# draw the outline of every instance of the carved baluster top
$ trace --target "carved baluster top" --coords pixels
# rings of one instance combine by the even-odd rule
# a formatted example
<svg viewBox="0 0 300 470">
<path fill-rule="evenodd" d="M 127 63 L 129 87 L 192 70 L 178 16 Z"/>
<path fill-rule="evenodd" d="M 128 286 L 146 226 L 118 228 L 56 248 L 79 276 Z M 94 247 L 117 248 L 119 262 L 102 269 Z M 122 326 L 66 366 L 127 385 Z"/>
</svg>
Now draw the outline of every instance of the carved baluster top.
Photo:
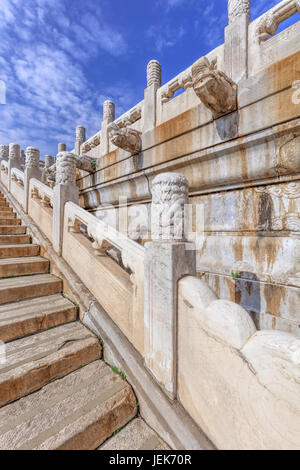
<svg viewBox="0 0 300 470">
<path fill-rule="evenodd" d="M 237 18 L 245 14 L 248 18 L 249 21 L 250 19 L 250 0 L 228 0 L 228 12 L 229 24 L 231 24 L 235 22 Z"/>
<path fill-rule="evenodd" d="M 26 168 L 39 168 L 40 164 L 40 151 L 36 148 L 32 147 L 28 147 L 26 150 L 26 154 L 25 163 Z"/>
<path fill-rule="evenodd" d="M 188 203 L 188 181 L 184 175 L 176 173 L 164 173 L 159 175 L 153 180 L 152 187 L 152 204 L 151 209 L 152 225 L 152 240 L 157 241 L 186 241 L 185 229 L 187 226 L 185 207 Z"/>
<path fill-rule="evenodd" d="M 5 145 L 0 145 L 0 161 L 3 160 L 8 161 L 9 157 L 9 146 Z"/>
<path fill-rule="evenodd" d="M 56 184 L 61 184 L 75 186 L 76 184 L 76 158 L 74 154 L 69 152 L 61 152 L 57 155 L 56 166 Z"/>
</svg>

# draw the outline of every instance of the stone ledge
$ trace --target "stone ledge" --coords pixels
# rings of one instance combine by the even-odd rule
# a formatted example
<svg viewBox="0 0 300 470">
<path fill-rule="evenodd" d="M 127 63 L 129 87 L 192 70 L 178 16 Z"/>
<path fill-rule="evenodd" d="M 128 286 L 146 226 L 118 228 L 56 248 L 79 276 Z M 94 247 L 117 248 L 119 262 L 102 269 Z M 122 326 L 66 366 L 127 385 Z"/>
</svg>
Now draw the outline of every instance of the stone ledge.
<svg viewBox="0 0 300 470">
<path fill-rule="evenodd" d="M 138 398 L 141 414 L 144 419 L 171 448 L 179 450 L 215 450 L 215 447 L 196 424 L 178 401 L 171 402 L 154 380 L 144 366 L 142 357 L 135 349 L 101 306 L 94 298 L 75 273 L 63 259 L 57 255 L 49 241 L 15 199 L 0 182 L 0 188 L 28 228 L 28 232 L 37 243 L 41 245 L 42 255 L 50 260 L 55 269 L 55 274 L 62 278 L 64 283 L 64 290 L 72 301 L 79 304 L 82 312 L 86 312 L 83 317 L 83 323 L 94 330 L 98 336 L 101 336 L 105 346 L 105 361 L 111 365 L 116 366 L 123 371 L 134 390 Z M 98 319 L 102 322 L 100 327 Z"/>
</svg>

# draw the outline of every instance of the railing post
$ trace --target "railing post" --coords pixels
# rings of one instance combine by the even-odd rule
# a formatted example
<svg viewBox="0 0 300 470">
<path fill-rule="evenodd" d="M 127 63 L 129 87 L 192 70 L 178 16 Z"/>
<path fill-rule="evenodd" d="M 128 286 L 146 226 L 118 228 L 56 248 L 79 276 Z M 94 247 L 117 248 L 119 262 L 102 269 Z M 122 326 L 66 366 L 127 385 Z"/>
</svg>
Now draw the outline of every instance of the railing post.
<svg viewBox="0 0 300 470">
<path fill-rule="evenodd" d="M 177 283 L 184 275 L 196 275 L 196 267 L 195 244 L 187 242 L 186 234 L 188 225 L 187 215 L 188 211 L 188 181 L 183 175 L 175 173 L 164 173 L 154 179 L 152 187 L 152 206 L 151 210 L 152 242 L 146 243 L 145 248 L 145 276 L 144 281 L 145 291 L 144 295 L 145 303 L 144 307 L 145 323 L 145 363 L 149 370 L 171 399 L 176 398 L 177 388 L 177 310 L 178 303 Z"/>
<path fill-rule="evenodd" d="M 62 143 L 59 143 L 58 146 L 58 153 L 65 152 L 67 149 L 66 144 Z"/>
<path fill-rule="evenodd" d="M 155 127 L 156 123 L 156 101 L 157 91 L 161 86 L 161 67 L 160 63 L 156 60 L 151 60 L 147 67 L 147 87 L 144 93 L 144 109 L 143 132 L 151 130 Z"/>
<path fill-rule="evenodd" d="M 0 165 L 2 160 L 8 161 L 9 157 L 9 146 L 4 145 L 0 145 Z M 0 179 L 2 175 L 1 169 L 0 167 Z"/>
<path fill-rule="evenodd" d="M 29 199 L 30 195 L 29 193 L 30 183 L 30 179 L 33 178 L 40 180 L 41 175 L 40 166 L 40 152 L 37 148 L 29 147 L 26 150 L 25 164 L 24 181 L 24 209 L 26 213 L 28 213 L 29 203 Z"/>
<path fill-rule="evenodd" d="M 62 152 L 57 155 L 56 162 L 56 183 L 54 188 L 53 207 L 53 246 L 56 252 L 61 256 L 63 239 L 64 217 L 64 207 L 66 202 L 70 201 L 78 204 L 79 200 L 79 191 L 76 185 L 76 159 L 73 153 L 66 152 Z"/>
<path fill-rule="evenodd" d="M 0 163 L 3 160 L 8 161 L 9 159 L 9 146 L 4 145 L 0 145 Z"/>
<path fill-rule="evenodd" d="M 248 27 L 250 23 L 250 0 L 228 0 L 228 12 L 229 24 L 225 30 L 225 72 L 233 81 L 237 83 L 241 80 L 247 78 L 248 74 Z"/>
<path fill-rule="evenodd" d="M 86 140 L 86 129 L 82 126 L 77 126 L 76 129 L 76 133 L 75 150 L 75 154 L 80 155 L 81 153 L 81 146 Z"/>
<path fill-rule="evenodd" d="M 9 151 L 8 172 L 8 189 L 10 193 L 11 191 L 11 172 L 12 168 L 15 168 L 20 169 L 21 165 L 20 164 L 20 147 L 18 144 L 12 143 L 9 146 Z"/>
<path fill-rule="evenodd" d="M 109 149 L 109 143 L 108 132 L 107 130 L 110 123 L 114 122 L 115 118 L 115 104 L 110 100 L 106 100 L 103 104 L 103 117 L 101 130 L 100 145 L 100 150 L 101 156 L 105 155 L 108 153 Z"/>
<path fill-rule="evenodd" d="M 25 166 L 25 160 L 26 158 L 24 150 L 21 150 L 20 163 L 22 168 L 26 167 Z"/>
</svg>

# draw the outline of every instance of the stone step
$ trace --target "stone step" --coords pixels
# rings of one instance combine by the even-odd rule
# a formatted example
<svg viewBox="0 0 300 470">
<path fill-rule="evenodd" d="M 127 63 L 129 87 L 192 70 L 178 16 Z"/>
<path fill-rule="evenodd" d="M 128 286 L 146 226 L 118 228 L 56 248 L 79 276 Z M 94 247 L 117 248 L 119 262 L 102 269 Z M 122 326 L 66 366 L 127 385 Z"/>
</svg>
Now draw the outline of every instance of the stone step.
<svg viewBox="0 0 300 470">
<path fill-rule="evenodd" d="M 40 274 L 47 273 L 49 269 L 49 262 L 47 259 L 37 256 L 33 257 L 17 258 L 12 258 L 0 259 L 0 277 L 19 276 L 33 274 Z M 1 250 L 1 244 L 0 246 L 0 252 Z"/>
<path fill-rule="evenodd" d="M 0 218 L 5 218 L 14 219 L 16 218 L 16 214 L 11 211 L 2 211 L 0 207 Z"/>
<path fill-rule="evenodd" d="M 77 320 L 77 314 L 76 307 L 67 299 L 60 294 L 50 296 L 40 297 L 33 299 L 2 305 L 0 305 L 0 341 L 6 342 L 55 327 L 61 325 Z"/>
<path fill-rule="evenodd" d="M 27 228 L 24 226 L 18 225 L 20 226 L 1 226 L 0 224 L 0 235 L 5 234 L 5 235 L 12 234 L 26 234 Z"/>
<path fill-rule="evenodd" d="M 21 225 L 21 220 L 19 219 L 15 219 L 5 218 L 1 217 L 3 218 L 0 218 L 0 225 L 5 226 L 14 225 L 19 226 L 17 225 Z"/>
<path fill-rule="evenodd" d="M 0 279 L 0 304 L 11 302 L 15 302 L 26 299 L 56 294 L 62 292 L 62 281 L 58 278 L 50 274 L 43 274 L 39 275 L 27 276 L 18 278 Z"/>
<path fill-rule="evenodd" d="M 127 451 L 140 450 L 138 451 L 147 450 L 168 450 L 169 448 L 157 435 L 141 418 L 137 418 L 132 421 L 118 433 L 107 441 L 96 450 L 108 450 Z"/>
<path fill-rule="evenodd" d="M 46 386 L 33 394 L 6 406 L 0 409 L 0 449 L 5 450 L 32 450 L 91 450 L 95 449 L 118 429 L 123 426 L 137 414 L 136 399 L 129 385 L 117 375 L 103 362 L 98 360 L 69 375 Z"/>
<path fill-rule="evenodd" d="M 0 259 L 7 258 L 28 257 L 37 256 L 39 253 L 40 248 L 39 245 L 25 244 L 19 244 L 15 245 L 0 245 Z"/>
<path fill-rule="evenodd" d="M 0 407 L 5 405 L 29 394 L 39 389 L 54 380 L 63 377 L 73 371 L 96 360 L 100 357 L 101 351 L 99 340 L 86 328 L 80 322 L 75 322 L 65 325 L 56 327 L 47 331 L 14 341 L 5 344 L 5 359 L 0 366 Z M 72 396 L 73 409 L 76 404 Z M 36 404 L 33 399 L 33 405 L 35 408 Z M 0 424 L 4 422 L 0 418 Z"/>
<path fill-rule="evenodd" d="M 31 239 L 30 235 L 0 235 L 0 245 L 7 245 L 26 244 L 30 244 Z"/>
</svg>

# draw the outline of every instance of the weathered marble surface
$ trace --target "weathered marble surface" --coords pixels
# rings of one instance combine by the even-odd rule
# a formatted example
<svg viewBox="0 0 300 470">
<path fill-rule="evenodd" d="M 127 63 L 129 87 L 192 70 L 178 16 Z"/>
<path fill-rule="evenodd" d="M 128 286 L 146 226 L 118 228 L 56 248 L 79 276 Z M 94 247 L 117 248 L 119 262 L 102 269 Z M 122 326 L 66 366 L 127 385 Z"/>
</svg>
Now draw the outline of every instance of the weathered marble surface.
<svg viewBox="0 0 300 470">
<path fill-rule="evenodd" d="M 191 415 L 216 445 L 218 449 L 299 449 L 300 435 L 300 403 L 299 398 L 300 340 L 285 332 L 273 331 L 255 331 L 255 327 L 249 315 L 239 306 L 223 300 L 213 300 L 209 287 L 201 281 L 187 276 L 179 284 L 178 345 L 178 383 L 179 399 Z"/>
</svg>

